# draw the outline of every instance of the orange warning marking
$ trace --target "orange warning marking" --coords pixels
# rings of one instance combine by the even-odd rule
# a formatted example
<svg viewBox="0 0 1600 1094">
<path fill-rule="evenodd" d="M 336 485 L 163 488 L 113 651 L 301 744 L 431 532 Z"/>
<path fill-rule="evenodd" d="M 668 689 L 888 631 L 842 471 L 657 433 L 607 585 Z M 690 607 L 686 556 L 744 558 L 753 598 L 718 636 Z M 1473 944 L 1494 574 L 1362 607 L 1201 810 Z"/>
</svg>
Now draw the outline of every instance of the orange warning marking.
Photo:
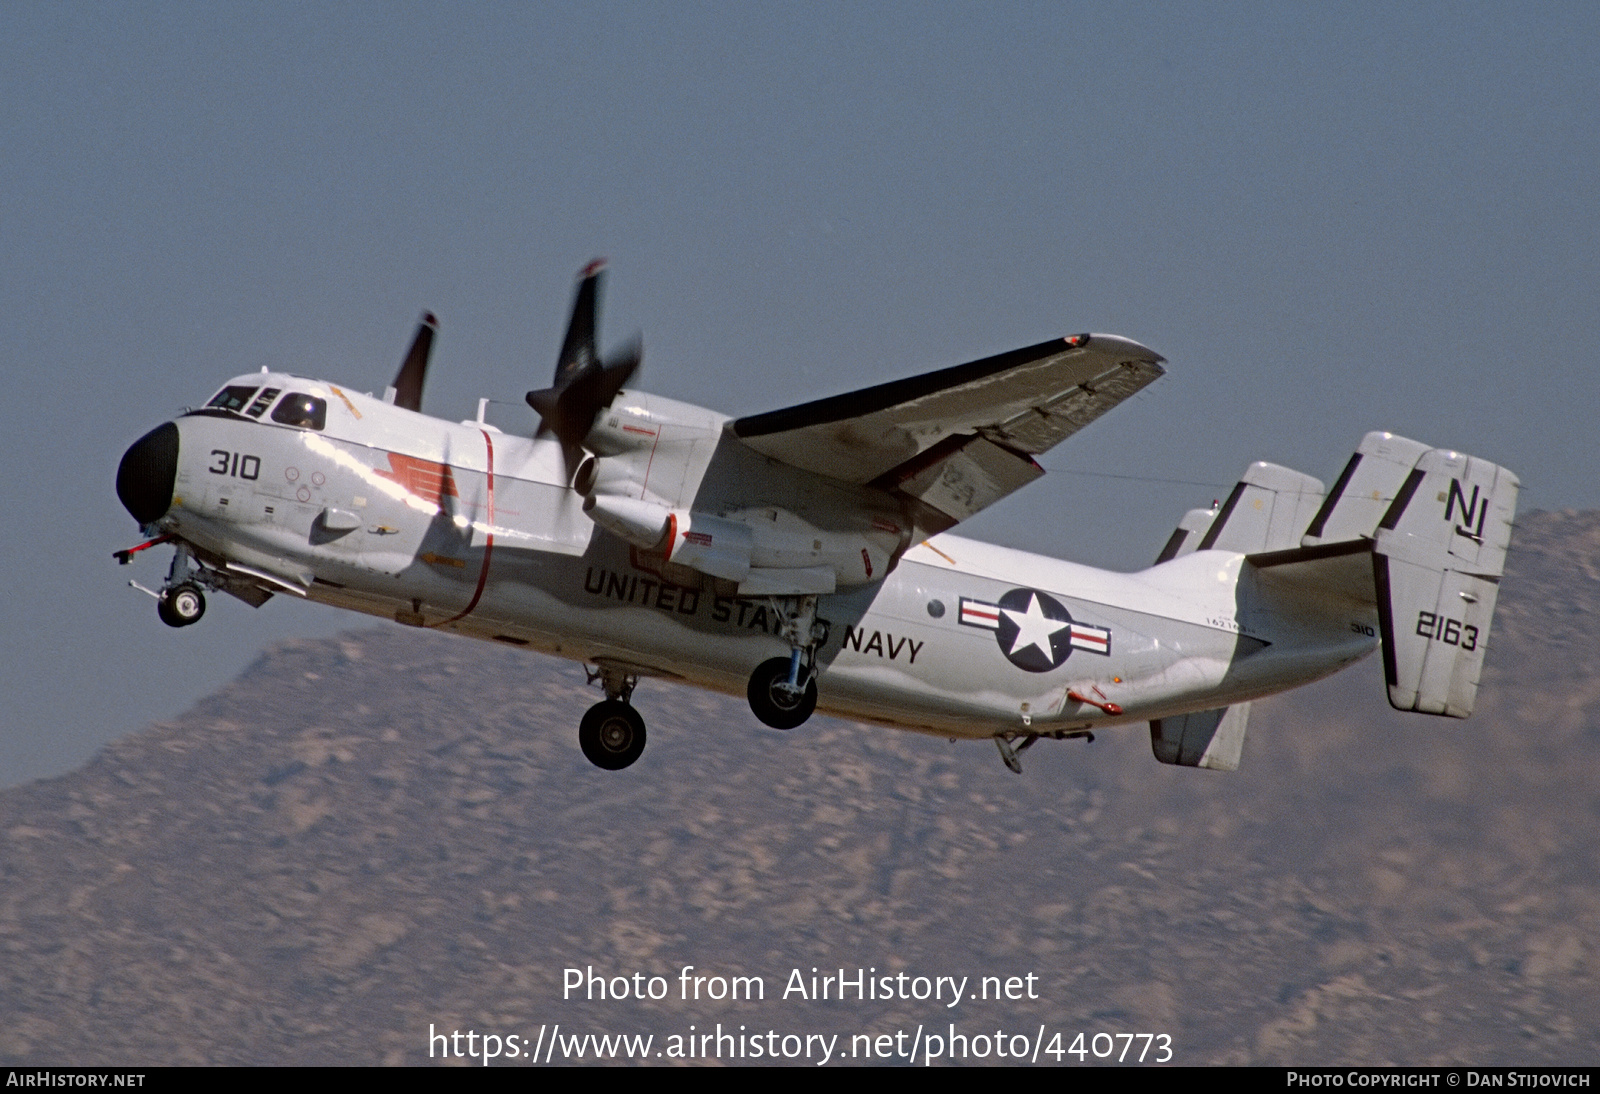
<svg viewBox="0 0 1600 1094">
<path fill-rule="evenodd" d="M 375 470 L 376 475 L 395 482 L 420 499 L 438 505 L 443 497 L 460 498 L 449 465 L 396 453 L 387 453 L 391 471 Z"/>
</svg>

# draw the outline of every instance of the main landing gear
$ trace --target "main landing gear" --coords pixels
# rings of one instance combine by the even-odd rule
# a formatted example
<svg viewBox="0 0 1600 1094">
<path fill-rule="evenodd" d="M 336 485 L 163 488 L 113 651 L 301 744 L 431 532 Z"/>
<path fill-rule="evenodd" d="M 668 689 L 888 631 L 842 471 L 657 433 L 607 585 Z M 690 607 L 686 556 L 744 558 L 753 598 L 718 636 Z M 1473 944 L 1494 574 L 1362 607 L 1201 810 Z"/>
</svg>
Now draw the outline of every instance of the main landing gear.
<svg viewBox="0 0 1600 1094">
<path fill-rule="evenodd" d="M 619 668 L 602 664 L 596 671 L 589 674 L 589 682 L 600 680 L 608 698 L 592 706 L 580 722 L 579 743 L 587 759 L 601 769 L 618 770 L 628 767 L 637 760 L 645 748 L 647 737 L 644 721 L 629 701 L 639 678 Z"/>
<path fill-rule="evenodd" d="M 806 721 L 815 709 L 818 697 L 815 663 L 815 650 L 827 637 L 827 627 L 816 619 L 816 596 L 773 598 L 772 607 L 781 624 L 779 633 L 792 644 L 789 658 L 773 658 L 763 662 L 753 671 L 746 689 L 751 710 L 760 721 L 773 728 L 785 730 L 797 727 Z"/>
</svg>

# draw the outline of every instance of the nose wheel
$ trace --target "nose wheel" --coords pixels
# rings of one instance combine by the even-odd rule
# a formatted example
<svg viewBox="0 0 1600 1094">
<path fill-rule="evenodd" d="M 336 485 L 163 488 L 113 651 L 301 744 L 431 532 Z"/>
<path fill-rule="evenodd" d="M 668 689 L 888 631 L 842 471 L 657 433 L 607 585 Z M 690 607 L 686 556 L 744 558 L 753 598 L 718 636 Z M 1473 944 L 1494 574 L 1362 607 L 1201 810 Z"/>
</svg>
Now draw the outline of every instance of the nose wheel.
<svg viewBox="0 0 1600 1094">
<path fill-rule="evenodd" d="M 187 583 L 169 588 L 162 593 L 157 604 L 159 618 L 169 626 L 177 628 L 194 624 L 200 620 L 206 609 L 205 597 L 199 587 L 193 584 Z"/>
<path fill-rule="evenodd" d="M 216 587 L 215 582 L 194 566 L 190 547 L 178 539 L 165 583 L 159 592 L 131 580 L 129 585 L 157 599 L 158 618 L 172 628 L 186 627 L 199 621 L 206 611 L 206 600 L 200 586 Z M 125 565 L 131 562 L 134 555 L 161 544 L 174 541 L 176 537 L 170 533 L 151 539 L 133 548 L 115 553 L 118 562 Z"/>
</svg>

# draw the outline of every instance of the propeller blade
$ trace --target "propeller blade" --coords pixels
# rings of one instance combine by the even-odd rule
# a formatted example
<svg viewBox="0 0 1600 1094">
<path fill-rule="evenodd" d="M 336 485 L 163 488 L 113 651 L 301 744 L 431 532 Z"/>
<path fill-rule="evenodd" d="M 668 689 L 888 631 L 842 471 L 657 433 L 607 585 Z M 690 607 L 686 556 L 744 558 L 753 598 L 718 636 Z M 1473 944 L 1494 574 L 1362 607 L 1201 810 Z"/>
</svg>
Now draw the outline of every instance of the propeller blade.
<svg viewBox="0 0 1600 1094">
<path fill-rule="evenodd" d="M 559 355 L 553 381 L 555 386 L 560 386 L 564 380 L 579 373 L 598 360 L 596 338 L 598 299 L 601 277 L 606 264 L 604 259 L 595 259 L 580 271 L 580 280 L 575 294 L 571 318 Z"/>
<path fill-rule="evenodd" d="M 434 339 L 438 329 L 438 319 L 430 312 L 425 312 L 420 320 L 414 340 L 392 385 L 395 390 L 394 405 L 420 413 L 423 388 Z"/>
<path fill-rule="evenodd" d="M 526 401 L 542 418 L 540 434 L 554 433 L 566 449 L 578 449 L 590 431 L 599 412 L 611 404 L 616 395 L 638 369 L 642 359 L 642 346 L 635 342 L 602 365 L 596 361 L 556 386 L 527 393 Z"/>
<path fill-rule="evenodd" d="M 583 456 L 583 443 L 600 411 L 607 407 L 640 366 L 642 346 L 638 339 L 603 362 L 596 352 L 596 338 L 599 284 L 605 261 L 597 259 L 581 270 L 568 329 L 561 349 L 552 387 L 528 392 L 525 399 L 542 419 L 535 436 L 554 434 L 562 446 L 569 482 Z"/>
<path fill-rule="evenodd" d="M 599 377 L 594 390 L 596 412 L 610 406 L 616 395 L 628 382 L 637 371 L 642 361 L 642 342 L 637 337 L 623 349 L 606 360 L 599 371 Z"/>
</svg>

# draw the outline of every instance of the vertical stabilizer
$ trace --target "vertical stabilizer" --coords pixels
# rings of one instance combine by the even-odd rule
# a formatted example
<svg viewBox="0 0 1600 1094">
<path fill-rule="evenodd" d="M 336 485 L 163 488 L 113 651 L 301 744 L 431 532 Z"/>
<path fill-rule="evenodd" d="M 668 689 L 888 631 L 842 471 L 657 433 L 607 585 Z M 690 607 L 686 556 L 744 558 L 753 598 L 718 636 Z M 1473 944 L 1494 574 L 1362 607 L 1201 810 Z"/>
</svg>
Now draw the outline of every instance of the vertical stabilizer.
<svg viewBox="0 0 1600 1094">
<path fill-rule="evenodd" d="M 1429 450 L 1427 445 L 1388 433 L 1375 431 L 1366 434 L 1306 530 L 1302 543 L 1307 547 L 1373 536 L 1378 525 L 1390 508 L 1417 462 Z"/>
<path fill-rule="evenodd" d="M 1248 553 L 1277 550 L 1298 546 L 1302 535 L 1323 499 L 1324 487 L 1321 481 L 1291 469 L 1264 462 L 1257 462 L 1250 465 L 1201 538 L 1196 550 L 1212 549 Z"/>
<path fill-rule="evenodd" d="M 1465 718 L 1473 709 L 1515 510 L 1519 481 L 1511 472 L 1487 461 L 1443 449 L 1425 451 L 1405 479 L 1374 533 L 1373 560 L 1389 702 L 1395 709 Z"/>
<path fill-rule="evenodd" d="M 1194 552 L 1219 511 L 1215 509 L 1192 509 L 1185 514 L 1155 562 L 1160 564 Z"/>
<path fill-rule="evenodd" d="M 1224 707 L 1150 721 L 1152 749 L 1157 759 L 1166 764 L 1230 771 L 1238 769 L 1249 717 L 1251 704 L 1246 702 Z"/>
</svg>

